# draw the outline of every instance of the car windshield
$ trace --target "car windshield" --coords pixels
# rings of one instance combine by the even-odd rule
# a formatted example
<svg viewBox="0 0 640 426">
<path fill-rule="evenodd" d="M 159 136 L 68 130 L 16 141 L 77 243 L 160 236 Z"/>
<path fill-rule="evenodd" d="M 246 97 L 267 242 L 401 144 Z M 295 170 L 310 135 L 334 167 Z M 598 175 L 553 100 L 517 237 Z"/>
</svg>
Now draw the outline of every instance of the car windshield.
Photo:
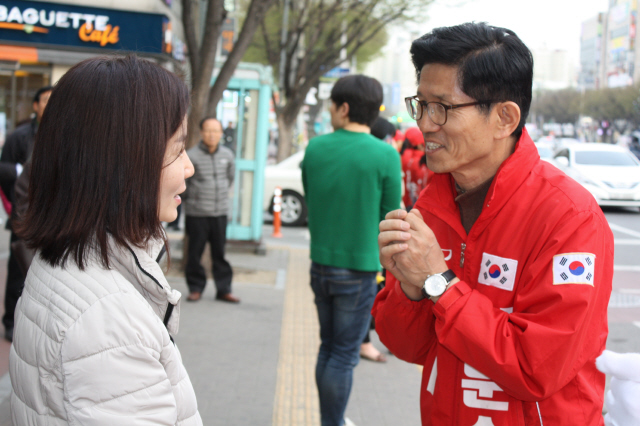
<svg viewBox="0 0 640 426">
<path fill-rule="evenodd" d="M 587 165 L 619 166 L 637 166 L 638 164 L 633 158 L 633 157 L 624 152 L 606 151 L 577 151 L 575 154 L 575 160 L 576 164 Z"/>
<path fill-rule="evenodd" d="M 540 156 L 542 158 L 549 158 L 553 157 L 553 151 L 551 148 L 542 146 L 538 146 L 537 148 Z"/>
</svg>

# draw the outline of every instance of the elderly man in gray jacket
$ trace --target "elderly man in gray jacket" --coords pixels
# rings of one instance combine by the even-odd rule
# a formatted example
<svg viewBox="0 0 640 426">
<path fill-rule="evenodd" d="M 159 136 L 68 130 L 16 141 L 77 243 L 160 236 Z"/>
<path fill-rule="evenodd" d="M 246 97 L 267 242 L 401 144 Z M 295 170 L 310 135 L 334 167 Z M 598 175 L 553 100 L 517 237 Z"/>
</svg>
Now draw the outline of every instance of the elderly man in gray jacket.
<svg viewBox="0 0 640 426">
<path fill-rule="evenodd" d="M 190 293 L 186 301 L 199 301 L 206 284 L 206 276 L 201 260 L 206 243 L 210 244 L 212 264 L 212 271 L 217 292 L 216 299 L 224 302 L 239 303 L 240 299 L 231 294 L 232 269 L 225 257 L 227 215 L 229 208 L 229 187 L 233 183 L 235 168 L 233 151 L 219 144 L 223 131 L 222 125 L 216 118 L 208 117 L 201 121 L 200 126 L 202 141 L 187 152 L 194 166 L 195 171 L 193 176 L 187 180 L 187 190 L 182 197 L 185 201 L 185 230 L 188 237 L 188 257 L 185 273 Z"/>
</svg>

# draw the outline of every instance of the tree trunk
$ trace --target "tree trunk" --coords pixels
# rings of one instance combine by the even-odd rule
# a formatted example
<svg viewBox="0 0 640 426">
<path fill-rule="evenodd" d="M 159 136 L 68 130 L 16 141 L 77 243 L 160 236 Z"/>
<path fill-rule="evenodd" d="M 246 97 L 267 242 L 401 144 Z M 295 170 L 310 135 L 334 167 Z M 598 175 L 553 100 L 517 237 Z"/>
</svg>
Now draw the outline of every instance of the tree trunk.
<svg viewBox="0 0 640 426">
<path fill-rule="evenodd" d="M 192 90 L 191 107 L 188 119 L 188 139 L 187 146 L 191 147 L 198 143 L 200 138 L 199 123 L 205 115 L 205 108 L 208 95 L 208 90 L 196 90 Z"/>
<path fill-rule="evenodd" d="M 197 5 L 191 0 L 182 0 L 183 12 L 183 25 L 185 32 L 190 61 L 192 82 L 191 89 L 191 108 L 188 120 L 188 135 L 187 148 L 195 145 L 199 139 L 199 121 L 205 117 L 206 105 L 208 98 L 210 81 L 214 65 L 217 47 L 217 43 L 222 31 L 222 25 L 226 16 L 226 11 L 223 6 L 223 0 L 208 0 L 205 15 L 205 30 L 200 44 L 198 44 L 197 32 L 199 15 L 193 12 Z"/>
<path fill-rule="evenodd" d="M 297 114 L 293 115 L 293 117 L 283 114 L 278 114 L 277 117 L 278 130 L 279 134 L 278 139 L 277 161 L 278 163 L 287 158 L 291 155 L 295 123 L 296 123 Z"/>
<path fill-rule="evenodd" d="M 224 92 L 235 71 L 251 42 L 256 31 L 263 20 L 269 8 L 271 7 L 275 0 L 252 0 L 247 12 L 246 18 L 243 24 L 239 35 L 235 42 L 232 50 L 220 71 L 216 77 L 216 81 L 209 91 L 207 111 L 209 115 L 215 116 L 217 105 L 222 98 Z"/>
</svg>

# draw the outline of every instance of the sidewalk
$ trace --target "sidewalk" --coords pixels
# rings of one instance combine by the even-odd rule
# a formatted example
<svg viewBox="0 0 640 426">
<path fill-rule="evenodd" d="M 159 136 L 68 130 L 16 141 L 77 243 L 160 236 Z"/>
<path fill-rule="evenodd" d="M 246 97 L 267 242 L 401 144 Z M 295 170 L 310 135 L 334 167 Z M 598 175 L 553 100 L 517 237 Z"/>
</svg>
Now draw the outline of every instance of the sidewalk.
<svg viewBox="0 0 640 426">
<path fill-rule="evenodd" d="M 239 252 L 229 252 L 228 259 L 234 268 L 234 293 L 243 300 L 238 306 L 215 301 L 213 286 L 210 281 L 201 300 L 196 303 L 186 303 L 185 298 L 188 291 L 183 277 L 173 271 L 168 274 L 170 285 L 182 292 L 180 332 L 174 336 L 197 394 L 199 409 L 205 425 L 236 426 L 319 426 L 319 413 L 314 373 L 319 337 L 316 313 L 309 281 L 309 250 L 298 246 L 286 246 L 277 240 L 266 238 L 267 252 L 265 256 Z M 419 425 L 419 403 L 420 373 L 417 367 L 403 362 L 390 355 L 386 365 L 362 360 L 355 370 L 353 388 L 346 415 L 356 426 Z M 0 403 L 0 426 L 10 426 L 8 398 Z M 383 347 L 373 332 L 372 340 L 379 349 Z M 178 252 L 174 248 L 174 265 L 179 265 Z"/>
</svg>

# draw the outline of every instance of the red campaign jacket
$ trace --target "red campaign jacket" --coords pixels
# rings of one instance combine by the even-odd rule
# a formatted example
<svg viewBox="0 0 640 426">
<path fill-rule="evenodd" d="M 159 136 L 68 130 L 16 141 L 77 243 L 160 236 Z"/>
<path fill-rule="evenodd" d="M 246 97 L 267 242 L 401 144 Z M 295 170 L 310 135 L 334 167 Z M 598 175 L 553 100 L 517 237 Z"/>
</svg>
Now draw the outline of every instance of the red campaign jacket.
<svg viewBox="0 0 640 426">
<path fill-rule="evenodd" d="M 404 174 L 403 182 L 405 191 L 403 197 L 403 202 L 405 206 L 412 206 L 417 200 L 419 194 L 426 185 L 426 181 L 428 174 L 426 166 L 424 168 L 420 167 L 420 159 L 424 156 L 424 152 L 416 149 L 407 148 L 401 157 L 402 170 Z"/>
<path fill-rule="evenodd" d="M 449 174 L 435 174 L 415 205 L 436 235 L 448 265 L 461 280 L 444 294 L 435 305 L 428 298 L 414 303 L 406 297 L 396 279 L 389 274 L 386 287 L 378 294 L 372 311 L 380 339 L 398 358 L 424 366 L 420 396 L 422 424 L 450 426 L 557 425 L 601 426 L 605 376 L 596 369 L 595 359 L 604 349 L 608 332 L 607 307 L 612 287 L 613 265 L 613 236 L 603 213 L 589 193 L 553 166 L 540 160 L 535 147 L 525 129 L 513 153 L 501 166 L 488 192 L 483 210 L 468 235 L 461 224 L 454 183 Z"/>
</svg>

